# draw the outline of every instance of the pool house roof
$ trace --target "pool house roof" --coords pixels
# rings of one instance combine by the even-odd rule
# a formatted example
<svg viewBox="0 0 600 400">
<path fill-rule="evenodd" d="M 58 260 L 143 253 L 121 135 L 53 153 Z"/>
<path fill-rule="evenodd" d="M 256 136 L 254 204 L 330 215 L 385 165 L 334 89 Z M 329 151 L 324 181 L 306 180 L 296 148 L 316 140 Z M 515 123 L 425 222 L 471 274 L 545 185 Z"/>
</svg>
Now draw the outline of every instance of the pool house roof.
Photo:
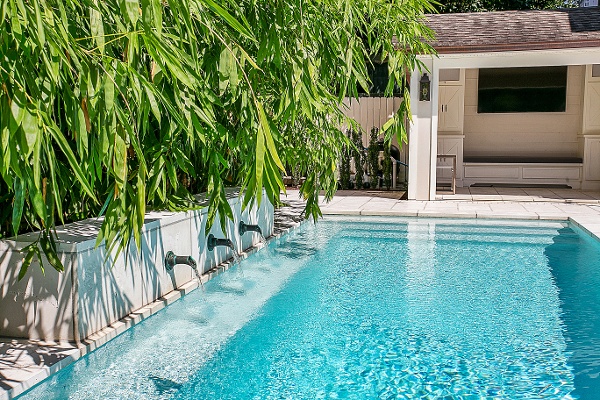
<svg viewBox="0 0 600 400">
<path fill-rule="evenodd" d="M 432 43 L 438 54 L 496 52 L 534 50 L 566 49 L 592 47 L 600 47 L 600 6 L 568 9 L 488 12 L 428 15 L 426 23 L 435 33 L 435 39 Z"/>
</svg>

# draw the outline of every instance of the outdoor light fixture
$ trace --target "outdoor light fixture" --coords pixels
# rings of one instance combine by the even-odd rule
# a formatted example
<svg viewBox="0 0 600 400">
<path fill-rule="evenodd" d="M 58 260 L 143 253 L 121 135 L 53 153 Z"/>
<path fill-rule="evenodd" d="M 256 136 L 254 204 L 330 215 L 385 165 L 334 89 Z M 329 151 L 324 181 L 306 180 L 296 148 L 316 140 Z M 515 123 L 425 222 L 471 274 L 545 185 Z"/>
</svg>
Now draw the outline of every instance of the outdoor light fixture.
<svg viewBox="0 0 600 400">
<path fill-rule="evenodd" d="M 427 74 L 425 72 L 420 80 L 419 101 L 430 101 L 430 80 Z"/>
</svg>

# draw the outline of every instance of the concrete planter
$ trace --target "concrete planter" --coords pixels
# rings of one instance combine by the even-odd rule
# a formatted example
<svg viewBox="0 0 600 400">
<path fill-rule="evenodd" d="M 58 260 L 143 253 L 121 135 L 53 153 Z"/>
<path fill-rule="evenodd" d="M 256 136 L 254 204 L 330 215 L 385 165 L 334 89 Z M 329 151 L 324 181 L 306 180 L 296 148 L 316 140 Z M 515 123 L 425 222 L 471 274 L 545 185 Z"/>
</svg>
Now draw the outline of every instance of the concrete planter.
<svg viewBox="0 0 600 400">
<path fill-rule="evenodd" d="M 208 252 L 204 233 L 207 219 L 207 209 L 185 212 L 155 212 L 147 214 L 142 234 L 142 247 L 138 250 L 134 245 L 115 259 L 102 244 L 96 248 L 95 243 L 101 220 L 91 219 L 58 227 L 58 254 L 65 267 L 65 273 L 58 273 L 48 266 L 43 275 L 36 260 L 25 277 L 20 283 L 17 279 L 23 256 L 20 250 L 38 237 L 36 233 L 19 236 L 16 240 L 0 241 L 0 336 L 55 341 L 76 341 L 84 339 L 189 282 L 194 278 L 193 270 L 186 265 L 178 265 L 169 273 L 163 264 L 166 252 L 171 251 L 178 255 L 190 255 L 196 260 L 201 274 L 233 256 L 231 249 L 220 247 Z M 228 221 L 224 233 L 217 221 L 209 232 L 218 237 L 227 237 L 233 241 L 238 252 L 257 243 L 261 238 L 250 231 L 241 237 L 238 231 L 239 221 L 260 225 L 265 236 L 271 235 L 273 228 L 273 207 L 266 199 L 260 206 L 242 211 L 241 200 L 232 192 L 229 201 L 234 214 L 234 221 Z"/>
</svg>

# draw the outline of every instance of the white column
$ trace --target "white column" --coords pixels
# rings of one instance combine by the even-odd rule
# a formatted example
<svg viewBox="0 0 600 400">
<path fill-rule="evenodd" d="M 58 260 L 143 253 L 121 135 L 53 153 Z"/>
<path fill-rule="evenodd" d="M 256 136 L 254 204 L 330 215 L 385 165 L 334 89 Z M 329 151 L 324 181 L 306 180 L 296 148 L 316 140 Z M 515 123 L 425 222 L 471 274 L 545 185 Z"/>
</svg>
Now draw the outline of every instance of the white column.
<svg viewBox="0 0 600 400">
<path fill-rule="evenodd" d="M 437 90 L 439 80 L 431 58 L 422 60 L 432 73 L 428 72 L 431 82 L 431 101 L 419 101 L 419 86 L 421 77 L 425 71 L 413 71 L 410 84 L 412 121 L 410 126 L 409 141 L 409 165 L 408 188 L 408 199 L 425 200 L 435 199 L 435 166 L 437 151 L 437 107 L 438 95 Z"/>
<path fill-rule="evenodd" d="M 432 62 L 430 78 L 431 82 L 431 101 L 428 103 L 431 110 L 430 133 L 431 139 L 431 151 L 430 155 L 431 159 L 429 196 L 429 200 L 435 200 L 436 193 L 437 171 L 437 163 L 438 143 L 437 139 L 438 135 L 438 115 L 439 93 L 439 64 L 438 60 L 434 58 Z"/>
</svg>

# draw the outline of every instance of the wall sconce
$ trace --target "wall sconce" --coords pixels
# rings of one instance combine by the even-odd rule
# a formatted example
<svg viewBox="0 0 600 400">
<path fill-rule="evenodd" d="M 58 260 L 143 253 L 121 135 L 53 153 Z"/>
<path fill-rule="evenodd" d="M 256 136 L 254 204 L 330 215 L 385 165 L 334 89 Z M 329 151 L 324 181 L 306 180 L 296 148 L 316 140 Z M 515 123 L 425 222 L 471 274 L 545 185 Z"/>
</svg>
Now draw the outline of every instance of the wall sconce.
<svg viewBox="0 0 600 400">
<path fill-rule="evenodd" d="M 430 101 L 430 80 L 427 74 L 425 72 L 420 80 L 419 97 L 419 101 Z"/>
</svg>

